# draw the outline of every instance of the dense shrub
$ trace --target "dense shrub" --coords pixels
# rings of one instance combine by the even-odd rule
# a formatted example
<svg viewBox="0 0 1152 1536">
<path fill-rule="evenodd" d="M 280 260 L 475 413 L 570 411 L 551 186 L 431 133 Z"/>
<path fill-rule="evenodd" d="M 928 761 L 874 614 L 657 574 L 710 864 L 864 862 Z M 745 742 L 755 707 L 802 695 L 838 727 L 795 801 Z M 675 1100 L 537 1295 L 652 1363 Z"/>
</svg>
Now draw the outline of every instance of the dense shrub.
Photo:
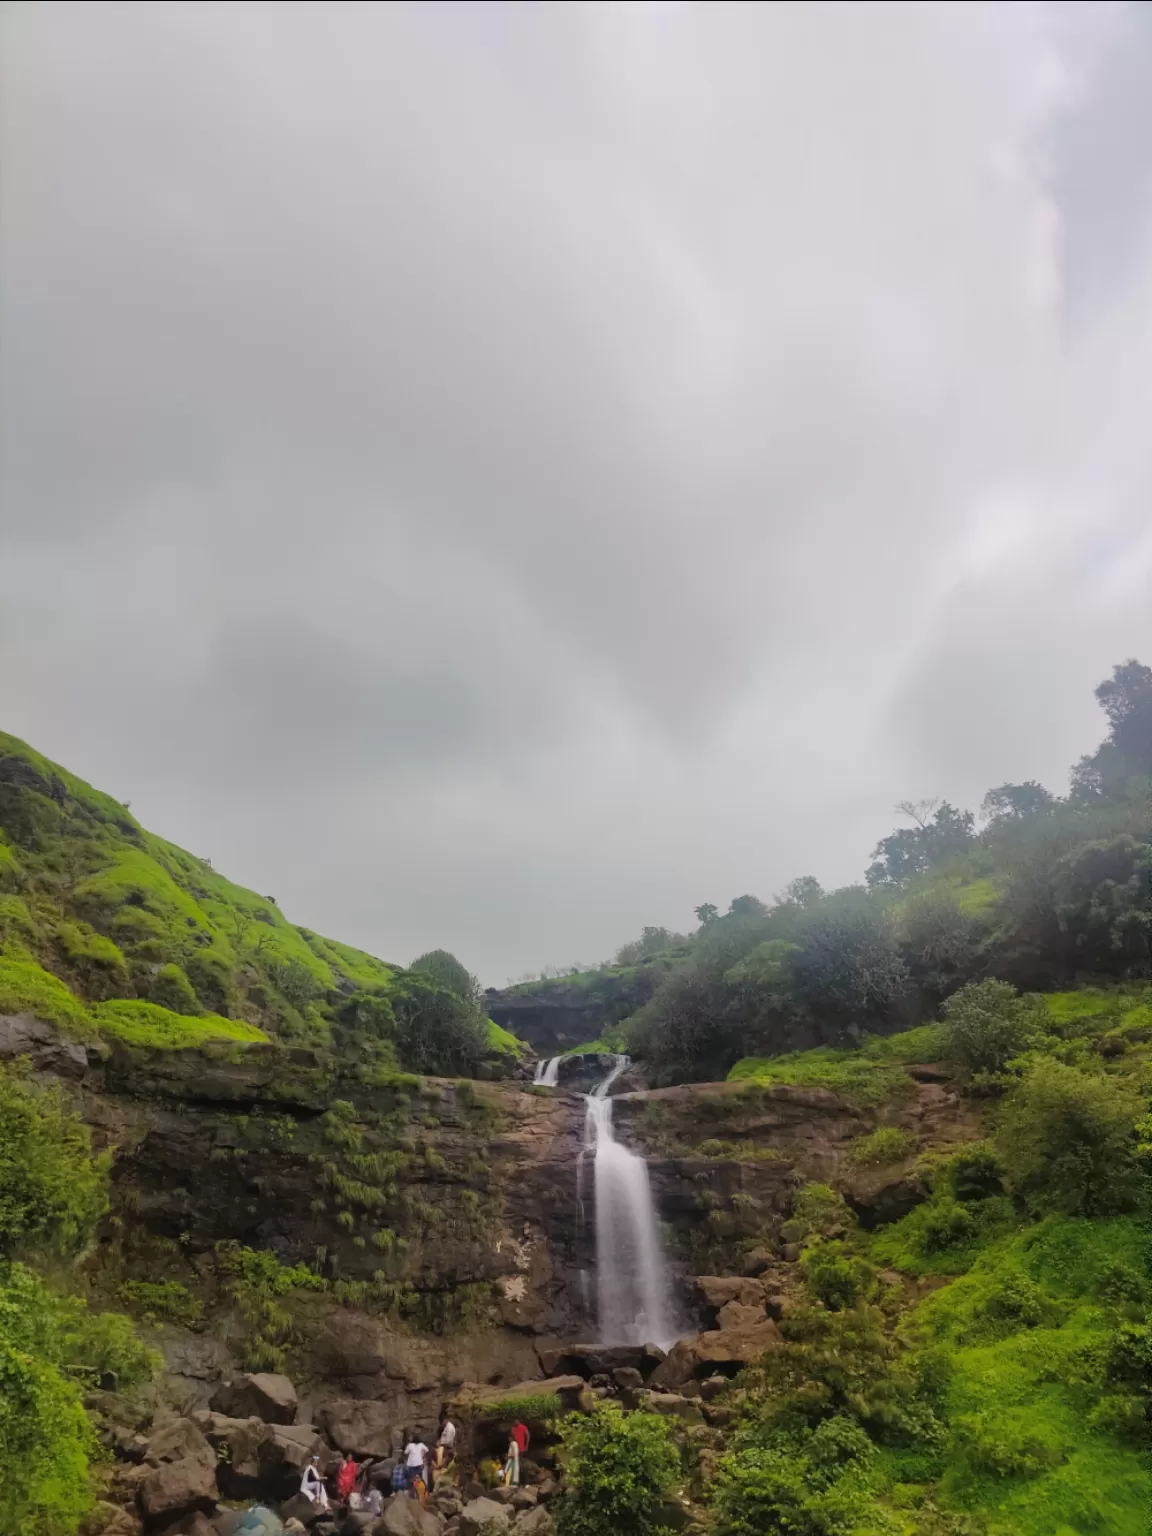
<svg viewBox="0 0 1152 1536">
<path fill-rule="evenodd" d="M 640 1412 L 625 1415 L 616 1405 L 600 1404 L 591 1414 L 572 1417 L 562 1431 L 566 1492 L 554 1507 L 559 1536 L 655 1536 L 663 1527 L 659 1502 L 673 1493 L 679 1480 L 679 1456 L 667 1421 L 659 1415 Z"/>
<path fill-rule="evenodd" d="M 1008 1062 L 1036 1042 L 1042 1032 L 1043 1004 L 1036 999 L 1020 998 L 1013 987 L 1001 981 L 992 979 L 967 985 L 944 1004 L 944 1047 L 946 1058 L 962 1077 L 1002 1073 Z"/>
<path fill-rule="evenodd" d="M 88 1129 L 67 1106 L 59 1089 L 38 1087 L 11 1069 L 0 1067 L 0 1255 L 11 1254 L 22 1245 L 45 1242 L 59 1248 L 74 1246 L 87 1236 L 106 1205 L 106 1159 L 92 1159 Z"/>
<path fill-rule="evenodd" d="M 1143 1105 L 1133 1091 L 1120 1081 L 1086 1074 L 1054 1061 L 1040 1060 L 1003 1106 L 996 1133 L 996 1147 L 1013 1187 L 1038 1209 L 1093 1216 L 1124 1209 L 1133 1202 L 1137 1185 L 1134 1126 Z"/>
<path fill-rule="evenodd" d="M 849 1149 L 848 1160 L 852 1166 L 861 1168 L 876 1167 L 900 1161 L 910 1154 L 915 1144 L 913 1136 L 907 1131 L 897 1126 L 881 1126 L 872 1132 L 857 1139 Z"/>
<path fill-rule="evenodd" d="M 856 1304 L 870 1294 L 875 1285 L 875 1268 L 863 1258 L 849 1251 L 842 1241 L 815 1242 L 802 1255 L 800 1264 L 805 1283 L 810 1295 L 830 1309 L 838 1311 Z"/>
<path fill-rule="evenodd" d="M 0 1536 L 70 1536 L 92 1501 L 87 1474 L 89 1457 L 96 1452 L 95 1434 L 82 1403 L 81 1384 L 62 1369 L 63 1341 L 52 1301 L 32 1274 L 21 1266 L 0 1263 Z"/>
</svg>

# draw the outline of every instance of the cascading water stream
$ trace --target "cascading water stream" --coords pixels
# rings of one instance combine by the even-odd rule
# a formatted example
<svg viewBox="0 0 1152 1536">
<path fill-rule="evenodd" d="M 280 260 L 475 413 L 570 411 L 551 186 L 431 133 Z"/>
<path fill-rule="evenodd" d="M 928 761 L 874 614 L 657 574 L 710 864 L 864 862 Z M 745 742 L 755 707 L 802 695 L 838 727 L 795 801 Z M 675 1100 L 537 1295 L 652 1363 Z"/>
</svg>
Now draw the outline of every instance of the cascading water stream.
<svg viewBox="0 0 1152 1536">
<path fill-rule="evenodd" d="M 652 1342 L 667 1348 L 676 1338 L 667 1268 L 665 1264 L 645 1159 L 615 1141 L 610 1089 L 629 1064 L 627 1056 L 618 1056 L 606 1078 L 586 1097 L 584 1145 L 578 1164 L 578 1186 L 585 1156 L 594 1156 L 598 1332 L 604 1344 L 640 1344 Z"/>
<path fill-rule="evenodd" d="M 557 1056 L 545 1061 L 541 1060 L 537 1062 L 534 1077 L 534 1084 L 549 1087 L 555 1087 L 558 1083 L 558 1069 L 562 1056 Z"/>
</svg>

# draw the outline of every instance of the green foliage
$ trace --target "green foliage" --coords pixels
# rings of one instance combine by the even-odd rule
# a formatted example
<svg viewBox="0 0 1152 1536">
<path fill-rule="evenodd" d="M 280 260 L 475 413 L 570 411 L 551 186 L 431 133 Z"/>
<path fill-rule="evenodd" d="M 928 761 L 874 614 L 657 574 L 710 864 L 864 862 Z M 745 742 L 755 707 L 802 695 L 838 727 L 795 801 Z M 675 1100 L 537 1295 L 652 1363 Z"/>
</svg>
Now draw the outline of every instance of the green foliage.
<svg viewBox="0 0 1152 1536">
<path fill-rule="evenodd" d="M 272 900 L 232 884 L 202 860 L 144 830 L 125 809 L 14 738 L 0 735 L 0 850 L 0 890 L 12 888 L 18 863 L 20 897 L 0 897 L 0 1011 L 30 1011 L 77 1034 L 91 1033 L 85 1003 L 146 998 L 174 1014 L 232 1016 L 289 1037 L 326 1038 L 325 1001 L 353 986 L 389 986 L 394 970 L 369 955 L 291 926 Z"/>
<path fill-rule="evenodd" d="M 542 1393 L 503 1398 L 491 1404 L 479 1404 L 474 1412 L 478 1419 L 494 1419 L 513 1422 L 519 1420 L 550 1424 L 561 1417 L 563 1411 L 560 1397 L 554 1393 Z"/>
<path fill-rule="evenodd" d="M 252 1249 L 234 1241 L 217 1243 L 215 1251 L 216 1270 L 222 1293 L 235 1307 L 245 1330 L 244 1341 L 245 1363 L 250 1370 L 283 1370 L 287 1348 L 296 1335 L 292 1310 L 282 1303 L 294 1292 L 323 1289 L 323 1281 L 306 1265 L 285 1266 L 269 1251 Z"/>
<path fill-rule="evenodd" d="M 513 1056 L 519 1059 L 525 1051 L 525 1044 L 514 1034 L 489 1019 L 486 1022 L 486 1039 L 488 1050 L 497 1054 Z"/>
<path fill-rule="evenodd" d="M 737 1062 L 728 1074 L 728 1080 L 770 1087 L 775 1084 L 830 1089 L 861 1108 L 875 1108 L 912 1090 L 911 1080 L 901 1066 L 885 1061 L 869 1051 L 837 1050 L 829 1046 L 768 1058 L 746 1057 Z"/>
<path fill-rule="evenodd" d="M 561 1435 L 565 1468 L 565 1492 L 554 1506 L 558 1536 L 603 1536 L 604 1531 L 619 1536 L 656 1536 L 662 1527 L 658 1502 L 674 1492 L 679 1478 L 679 1458 L 668 1422 L 659 1415 L 640 1412 L 625 1415 L 615 1404 L 600 1404 L 588 1415 L 572 1416 L 566 1421 Z"/>
<path fill-rule="evenodd" d="M 883 1166 L 900 1161 L 912 1153 L 916 1141 L 909 1131 L 893 1126 L 882 1126 L 854 1141 L 849 1149 L 848 1162 L 854 1167 L 865 1168 Z"/>
<path fill-rule="evenodd" d="M 189 1292 L 186 1286 L 175 1280 L 152 1281 L 132 1280 L 122 1283 L 118 1293 L 121 1300 L 130 1310 L 139 1313 L 147 1322 L 166 1321 L 189 1329 L 199 1323 L 203 1315 L 203 1303 Z"/>
<path fill-rule="evenodd" d="M 963 1076 L 969 1079 L 978 1074 L 1000 1075 L 1012 1059 L 1036 1043 L 1041 1036 L 1045 1011 L 1039 999 L 1019 997 L 1012 985 L 993 979 L 967 985 L 944 1004 L 944 1051 L 946 1059 Z"/>
<path fill-rule="evenodd" d="M 857 1533 L 897 1532 L 900 1528 L 876 1507 L 874 1470 L 877 1448 L 857 1422 L 843 1415 L 823 1421 L 813 1432 L 779 1436 L 767 1444 L 746 1444 L 723 1458 L 718 1468 L 713 1507 L 724 1536 L 852 1536 Z"/>
<path fill-rule="evenodd" d="M 789 1241 L 805 1243 L 840 1233 L 855 1226 L 855 1219 L 841 1194 L 829 1186 L 815 1182 L 809 1182 L 798 1189 L 794 1198 L 791 1214 L 781 1231 Z"/>
<path fill-rule="evenodd" d="M 22 1246 L 41 1243 L 65 1250 L 76 1247 L 88 1236 L 106 1206 L 107 1161 L 92 1159 L 88 1129 L 66 1104 L 58 1087 L 38 1087 L 11 1070 L 0 1066 L 0 1254 L 9 1255 Z"/>
<path fill-rule="evenodd" d="M 1087 1074 L 1051 1060 L 1039 1060 L 1003 1106 L 996 1132 L 996 1148 L 1013 1187 L 1037 1209 L 1077 1214 L 1104 1214 L 1129 1207 L 1136 1195 L 1135 1121 L 1143 1106 L 1135 1093 L 1123 1083 Z"/>
<path fill-rule="evenodd" d="M 930 801 L 904 802 L 897 808 L 913 821 L 913 827 L 900 829 L 882 840 L 873 851 L 873 862 L 866 873 L 870 887 L 900 887 L 912 878 L 966 852 L 973 839 L 974 818 L 971 812 L 958 810 L 947 802 L 940 804 Z"/>
<path fill-rule="evenodd" d="M 268 1037 L 262 1029 L 239 1020 L 232 1020 L 209 1014 L 193 1018 L 171 1011 L 152 1002 L 117 1000 L 92 1005 L 91 1016 L 100 1032 L 133 1046 L 162 1049 L 182 1049 L 199 1047 L 214 1041 L 230 1041 L 243 1044 L 267 1042 Z"/>
<path fill-rule="evenodd" d="M 201 1012 L 196 995 L 183 969 L 173 962 L 161 967 L 152 982 L 149 990 L 150 1002 L 172 1013 L 188 1016 L 195 1016 Z"/>
<path fill-rule="evenodd" d="M 482 1010 L 484 999 L 483 991 L 478 981 L 454 955 L 442 948 L 424 953 L 412 962 L 410 971 L 426 977 L 437 985 L 453 993 L 464 1002 Z"/>
<path fill-rule="evenodd" d="M 807 1247 L 800 1259 L 800 1267 L 809 1295 L 834 1312 L 853 1306 L 867 1298 L 875 1288 L 876 1270 L 866 1259 L 850 1251 L 842 1241 L 816 1241 Z"/>
<path fill-rule="evenodd" d="M 85 1007 L 65 983 L 43 967 L 31 954 L 9 938 L 0 954 L 0 1014 L 30 1013 L 83 1038 L 93 1032 Z"/>
<path fill-rule="evenodd" d="M 405 1069 L 419 1073 L 454 1076 L 472 1073 L 488 1049 L 488 1020 L 473 1002 L 419 974 L 409 973 L 396 981 L 390 1001 L 394 1017 L 393 1038 L 399 1061 Z"/>
<path fill-rule="evenodd" d="M 1 1264 L 0 1269 L 0 1536 L 23 1536 L 34 1531 L 44 1536 L 70 1536 L 92 1503 L 87 1464 L 97 1449 L 95 1433 L 82 1404 L 81 1383 L 65 1372 L 65 1342 L 54 1302 L 30 1271 L 19 1265 Z"/>
<path fill-rule="evenodd" d="M 863 1030 L 890 1023 L 898 1014 L 908 983 L 908 970 L 899 950 L 895 927 L 883 902 L 858 887 L 839 891 L 801 914 L 791 940 L 797 946 L 789 957 L 790 991 L 807 1013 L 842 1030 L 853 1027 Z"/>
<path fill-rule="evenodd" d="M 124 957 L 117 945 L 110 939 L 97 933 L 85 923 L 65 922 L 56 926 L 55 941 L 67 964 L 81 978 L 89 996 L 98 997 L 115 995 L 128 987 L 128 971 Z"/>
</svg>

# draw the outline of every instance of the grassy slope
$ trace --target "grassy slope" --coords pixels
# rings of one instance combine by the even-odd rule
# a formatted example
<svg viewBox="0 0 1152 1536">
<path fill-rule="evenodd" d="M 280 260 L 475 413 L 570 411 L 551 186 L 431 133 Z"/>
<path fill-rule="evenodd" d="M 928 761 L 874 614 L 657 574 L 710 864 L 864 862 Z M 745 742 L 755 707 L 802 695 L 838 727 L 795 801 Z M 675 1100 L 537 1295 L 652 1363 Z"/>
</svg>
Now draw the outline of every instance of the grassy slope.
<svg viewBox="0 0 1152 1536">
<path fill-rule="evenodd" d="M 947 1509 L 979 1517 L 993 1536 L 1147 1536 L 1152 1500 L 1152 1468 L 1147 1450 L 1109 1420 L 1109 1403 L 1092 1369 L 1124 1322 L 1141 1317 L 1152 1295 L 1152 1229 L 1143 1218 L 1030 1220 L 1005 1197 L 974 1202 L 974 1228 L 952 1246 L 925 1248 L 922 1241 L 932 1202 L 864 1240 L 871 1260 L 886 1269 L 948 1282 L 905 1313 L 899 1328 L 916 1346 L 938 1352 L 947 1369 L 947 1434 L 938 1482 L 920 1486 Z M 1054 1052 L 1066 1061 L 1146 1085 L 1152 1062 L 1152 1008 L 1145 993 L 1085 989 L 1046 997 L 1056 1039 Z M 935 1059 L 940 1050 L 939 1026 L 932 1025 L 866 1043 L 859 1051 L 821 1049 L 774 1058 L 745 1058 L 729 1074 L 733 1080 L 826 1087 L 873 1107 L 887 1101 L 905 1078 L 902 1064 Z M 915 1490 L 904 1479 L 915 1478 L 895 1453 L 884 1457 L 889 1519 Z"/>
<path fill-rule="evenodd" d="M 324 998 L 360 987 L 387 985 L 395 969 L 372 956 L 292 925 L 271 899 L 233 884 L 195 856 L 146 831 L 124 807 L 9 735 L 0 734 L 0 1012 L 29 1011 L 80 1034 L 106 1033 L 139 1042 L 176 1046 L 211 1039 L 322 1038 L 326 1032 Z"/>
</svg>

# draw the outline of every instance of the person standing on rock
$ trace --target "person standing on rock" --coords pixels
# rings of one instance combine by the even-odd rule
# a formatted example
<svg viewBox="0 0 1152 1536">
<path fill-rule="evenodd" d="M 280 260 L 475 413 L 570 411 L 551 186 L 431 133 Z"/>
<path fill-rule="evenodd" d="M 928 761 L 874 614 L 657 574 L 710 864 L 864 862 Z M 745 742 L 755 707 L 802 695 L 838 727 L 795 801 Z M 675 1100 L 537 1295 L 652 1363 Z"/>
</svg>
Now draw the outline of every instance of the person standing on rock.
<svg viewBox="0 0 1152 1536">
<path fill-rule="evenodd" d="M 335 1491 L 338 1501 L 346 1504 L 356 1486 L 358 1475 L 360 1470 L 354 1458 L 350 1455 L 342 1464 L 337 1474 Z"/>
<path fill-rule="evenodd" d="M 447 1404 L 441 1410 L 439 1430 L 436 1445 L 437 1450 L 440 1454 L 437 1460 L 437 1469 L 446 1468 L 455 1458 L 455 1449 L 458 1430 L 449 1415 Z"/>
<path fill-rule="evenodd" d="M 429 1449 L 423 1441 L 414 1438 L 405 1445 L 404 1456 L 406 1473 L 409 1490 L 418 1495 L 416 1484 L 419 1481 L 427 1487 L 426 1466 Z M 414 1437 L 417 1431 L 413 1431 Z"/>
<path fill-rule="evenodd" d="M 520 1482 L 520 1458 L 527 1450 L 530 1440 L 530 1434 L 525 1424 L 518 1419 L 512 1427 L 510 1434 L 504 1480 L 506 1486 L 518 1486 Z"/>
</svg>

